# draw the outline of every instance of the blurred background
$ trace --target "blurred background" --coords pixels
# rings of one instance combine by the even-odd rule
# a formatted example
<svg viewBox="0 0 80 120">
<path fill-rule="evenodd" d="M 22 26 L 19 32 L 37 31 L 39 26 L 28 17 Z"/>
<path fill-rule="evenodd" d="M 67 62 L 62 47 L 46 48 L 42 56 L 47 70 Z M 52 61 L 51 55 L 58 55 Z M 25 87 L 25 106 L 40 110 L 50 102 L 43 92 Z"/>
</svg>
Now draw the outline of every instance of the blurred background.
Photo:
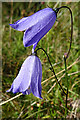
<svg viewBox="0 0 80 120">
<path fill-rule="evenodd" d="M 3 101 L 5 101 L 13 97 L 18 94 L 8 93 L 5 92 L 10 88 L 13 81 L 15 77 L 16 77 L 23 62 L 31 53 L 32 46 L 25 48 L 23 45 L 23 36 L 24 32 L 17 31 L 11 28 L 9 25 L 24 17 L 29 16 L 33 14 L 38 11 L 47 7 L 47 5 L 52 8 L 60 7 L 64 5 L 68 6 L 72 10 L 73 16 L 73 38 L 71 51 L 68 60 L 67 58 L 68 76 L 69 85 L 68 104 L 68 113 L 67 118 L 72 118 L 76 117 L 80 118 L 80 87 L 80 82 L 79 75 L 80 77 L 79 62 L 79 38 L 78 34 L 79 34 L 78 30 L 79 14 L 79 6 L 78 2 L 26 2 L 3 2 L 2 5 L 2 97 Z M 32 93 L 29 95 L 23 95 L 7 103 L 2 106 L 2 118 L 5 119 L 10 119 L 10 120 L 15 118 L 18 119 L 28 119 L 26 118 L 35 119 L 57 118 L 60 118 L 65 117 L 65 96 L 57 84 L 52 72 L 49 70 L 50 66 L 47 59 L 46 55 L 41 51 L 39 49 L 38 56 L 41 60 L 42 66 L 42 95 L 43 99 L 42 100 L 35 97 Z M 61 84 L 66 91 L 66 82 L 64 74 L 65 73 L 64 68 L 65 68 L 64 63 L 63 57 L 64 53 L 68 51 L 70 39 L 70 33 L 71 27 L 70 29 L 71 24 L 70 19 L 70 14 L 68 10 L 63 8 L 59 12 L 57 16 L 57 19 L 55 23 L 51 29 L 40 41 L 37 46 L 37 48 L 39 47 L 43 47 L 47 52 L 49 56 L 58 78 L 59 79 Z"/>
</svg>

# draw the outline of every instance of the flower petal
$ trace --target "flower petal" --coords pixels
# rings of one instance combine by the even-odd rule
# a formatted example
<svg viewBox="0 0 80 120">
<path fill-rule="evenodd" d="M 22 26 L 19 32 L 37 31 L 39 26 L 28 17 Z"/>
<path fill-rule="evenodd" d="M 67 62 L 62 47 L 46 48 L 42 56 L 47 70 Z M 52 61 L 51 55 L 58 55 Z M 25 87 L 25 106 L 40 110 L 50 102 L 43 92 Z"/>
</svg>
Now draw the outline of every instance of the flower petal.
<svg viewBox="0 0 80 120">
<path fill-rule="evenodd" d="M 35 60 L 33 68 L 33 71 L 31 77 L 31 82 L 30 86 L 31 90 L 34 95 L 34 96 L 38 97 L 42 99 L 41 94 L 42 87 L 41 86 L 42 72 L 42 66 L 40 61 L 38 57 L 36 56 L 34 56 Z"/>
<path fill-rule="evenodd" d="M 13 93 L 22 92 L 26 91 L 29 87 L 31 82 L 31 74 L 33 71 L 32 70 L 34 62 L 33 56 L 29 56 L 24 62 L 22 65 L 21 69 L 20 69 L 19 73 L 13 82 L 11 88 L 6 92 L 8 92 L 12 91 Z"/>
<path fill-rule="evenodd" d="M 28 96 L 31 92 L 31 89 L 27 89 L 26 91 L 22 92 L 25 96 L 27 94 Z"/>
<path fill-rule="evenodd" d="M 25 17 L 15 22 L 13 23 L 15 24 L 9 24 L 11 27 L 19 31 L 22 31 L 28 28 L 29 28 L 30 24 L 29 24 L 31 20 L 31 17 Z"/>
<path fill-rule="evenodd" d="M 45 9 L 46 13 L 44 12 L 43 11 L 41 16 L 37 16 L 40 18 L 37 20 L 37 17 L 35 21 L 37 21 L 34 25 L 30 27 L 24 32 L 23 41 L 24 46 L 27 47 L 37 42 L 38 43 L 41 38 L 51 29 L 56 19 L 56 13 L 50 8 L 45 8 L 46 10 Z"/>
<path fill-rule="evenodd" d="M 52 13 L 50 12 L 55 12 L 50 8 L 46 8 L 44 9 L 43 9 L 39 11 L 28 17 L 25 17 L 19 20 L 13 24 L 9 24 L 11 27 L 19 31 L 23 31 L 23 30 L 31 28 L 33 26 L 43 19 L 47 17 L 45 16 L 49 16 L 48 15 Z"/>
</svg>

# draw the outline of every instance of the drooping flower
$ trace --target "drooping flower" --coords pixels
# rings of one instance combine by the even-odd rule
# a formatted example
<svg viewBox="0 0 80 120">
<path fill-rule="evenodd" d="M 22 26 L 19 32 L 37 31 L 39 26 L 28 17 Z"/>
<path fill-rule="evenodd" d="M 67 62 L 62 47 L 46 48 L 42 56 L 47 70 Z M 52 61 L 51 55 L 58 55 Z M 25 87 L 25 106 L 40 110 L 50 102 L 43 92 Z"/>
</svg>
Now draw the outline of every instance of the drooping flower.
<svg viewBox="0 0 80 120">
<path fill-rule="evenodd" d="M 18 75 L 17 76 L 14 80 L 12 84 L 10 89 L 6 91 L 8 92 L 12 91 L 13 93 L 22 92 L 24 94 L 30 94 L 32 92 L 34 96 L 35 96 L 42 99 L 41 94 L 42 87 L 41 86 L 42 72 L 42 66 L 39 58 L 35 55 L 32 55 L 28 57 L 23 63 L 20 70 Z"/>
<path fill-rule="evenodd" d="M 27 30 L 24 32 L 23 41 L 24 47 L 27 47 L 31 45 L 35 44 L 34 50 L 37 44 L 40 40 L 52 27 L 56 19 L 56 12 L 52 10 L 54 9 L 49 8 L 45 8 L 41 10 L 28 17 L 25 17 L 19 20 L 13 24 L 10 24 L 11 27 L 19 31 L 22 31 Z"/>
</svg>

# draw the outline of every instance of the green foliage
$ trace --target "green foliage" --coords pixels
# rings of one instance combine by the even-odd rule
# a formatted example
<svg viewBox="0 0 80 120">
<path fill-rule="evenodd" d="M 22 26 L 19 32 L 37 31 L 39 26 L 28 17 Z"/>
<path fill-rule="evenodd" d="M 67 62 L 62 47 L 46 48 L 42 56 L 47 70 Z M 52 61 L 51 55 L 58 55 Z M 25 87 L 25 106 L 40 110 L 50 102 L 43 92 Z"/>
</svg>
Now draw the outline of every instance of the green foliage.
<svg viewBox="0 0 80 120">
<path fill-rule="evenodd" d="M 73 41 L 70 55 L 67 61 L 67 66 L 69 66 L 74 62 L 75 62 L 79 55 L 79 48 L 78 27 L 78 2 L 74 3 L 66 2 L 62 3 L 50 2 L 51 3 L 43 2 L 29 2 L 31 3 L 25 2 L 27 3 L 16 2 L 12 3 L 8 2 L 7 2 L 2 3 L 2 55 L 2 73 L 3 71 L 2 80 L 2 91 L 3 101 L 4 101 L 16 95 L 17 94 L 10 93 L 6 93 L 6 90 L 9 89 L 14 79 L 17 75 L 20 68 L 23 62 L 31 53 L 32 46 L 25 48 L 23 45 L 23 32 L 20 32 L 13 29 L 9 26 L 9 23 L 12 23 L 20 19 L 25 16 L 29 16 L 41 9 L 45 8 L 48 5 L 53 8 L 54 6 L 59 7 L 63 5 L 66 5 L 71 8 L 72 12 L 73 12 L 74 24 Z M 10 119 L 15 118 L 28 119 L 26 118 L 39 119 L 56 118 L 60 118 L 65 117 L 65 96 L 58 86 L 54 77 L 52 77 L 53 75 L 50 70 L 50 66 L 47 59 L 46 55 L 41 51 L 40 52 L 39 50 L 38 55 L 41 60 L 42 66 L 42 81 L 43 83 L 46 79 L 50 79 L 48 81 L 42 84 L 42 95 L 43 99 L 41 100 L 37 98 L 32 94 L 28 95 L 23 95 L 16 99 L 2 106 L 3 113 L 2 114 L 2 118 Z M 68 51 L 69 45 L 70 39 L 69 41 L 70 33 L 70 15 L 68 10 L 67 9 L 63 9 L 58 13 L 57 20 L 52 28 L 42 39 L 39 43 L 37 47 L 42 47 L 46 50 L 49 55 L 51 61 L 56 73 L 60 72 L 65 68 L 63 58 L 64 53 Z M 79 81 L 79 73 L 73 75 L 70 75 L 68 78 L 69 85 L 68 104 L 68 109 L 70 112 L 68 112 L 68 117 L 70 116 L 71 109 L 72 109 L 70 105 L 72 101 L 78 99 L 80 94 L 79 92 L 80 90 L 80 85 L 75 82 Z M 68 70 L 68 74 L 79 71 L 78 64 L 79 63 L 77 63 Z M 63 87 L 64 87 L 66 92 L 66 81 L 65 77 L 63 77 L 60 82 Z M 63 73 L 62 71 L 62 73 L 58 75 L 58 78 L 62 77 Z M 53 85 L 54 85 L 50 92 L 48 92 Z M 33 106 L 32 103 L 36 103 Z M 79 112 L 79 107 L 78 110 Z"/>
</svg>

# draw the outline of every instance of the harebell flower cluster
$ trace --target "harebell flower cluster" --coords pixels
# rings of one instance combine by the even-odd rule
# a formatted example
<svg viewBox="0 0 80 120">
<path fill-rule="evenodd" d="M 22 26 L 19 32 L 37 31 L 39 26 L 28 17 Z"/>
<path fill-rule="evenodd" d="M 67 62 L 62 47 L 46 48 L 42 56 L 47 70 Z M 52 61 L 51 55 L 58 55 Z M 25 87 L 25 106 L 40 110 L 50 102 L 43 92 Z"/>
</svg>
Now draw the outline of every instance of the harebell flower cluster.
<svg viewBox="0 0 80 120">
<path fill-rule="evenodd" d="M 17 76 L 14 80 L 10 89 L 6 91 L 8 92 L 12 91 L 13 93 L 22 92 L 24 94 L 30 94 L 32 92 L 34 96 L 39 97 L 37 98 L 42 98 L 41 95 L 42 86 L 41 88 L 42 71 L 42 66 L 40 60 L 36 55 L 34 51 L 37 45 L 37 44 L 40 40 L 52 27 L 56 19 L 56 12 L 54 11 L 50 8 L 47 8 L 43 9 L 28 17 L 25 17 L 19 20 L 13 24 L 10 24 L 11 27 L 19 31 L 21 31 L 25 30 L 23 38 L 23 41 L 24 47 L 29 47 L 27 46 L 33 45 L 32 53 L 34 53 L 28 57 L 24 62 L 25 63 L 23 63 L 18 75 Z"/>
<path fill-rule="evenodd" d="M 49 62 L 51 66 L 51 71 L 53 72 L 58 83 L 66 96 L 67 96 L 68 92 L 67 95 L 64 90 L 58 81 L 57 77 L 55 73 L 49 58 L 46 52 L 43 48 L 39 48 L 35 51 L 37 44 L 46 33 L 51 29 L 55 22 L 57 18 L 57 14 L 60 9 L 63 8 L 68 8 L 71 14 L 71 35 L 70 46 L 66 56 L 66 60 L 68 57 L 68 55 L 70 52 L 72 40 L 73 27 L 72 13 L 69 7 L 65 6 L 62 6 L 62 7 L 54 9 L 50 8 L 45 8 L 39 11 L 28 17 L 25 17 L 19 20 L 13 24 L 9 24 L 10 26 L 16 30 L 20 31 L 24 31 L 25 30 L 23 38 L 23 43 L 24 47 L 27 47 L 33 45 L 32 51 L 32 55 L 29 56 L 23 63 L 19 72 L 17 76 L 14 80 L 12 84 L 10 89 L 6 91 L 8 92 L 13 91 L 11 92 L 16 93 L 20 92 L 24 94 L 24 95 L 27 94 L 27 95 L 31 93 L 32 92 L 34 96 L 35 96 L 42 99 L 41 94 L 42 88 L 41 84 L 42 76 L 42 67 L 41 62 L 37 55 L 37 51 L 40 49 L 42 49 L 46 54 Z"/>
</svg>

